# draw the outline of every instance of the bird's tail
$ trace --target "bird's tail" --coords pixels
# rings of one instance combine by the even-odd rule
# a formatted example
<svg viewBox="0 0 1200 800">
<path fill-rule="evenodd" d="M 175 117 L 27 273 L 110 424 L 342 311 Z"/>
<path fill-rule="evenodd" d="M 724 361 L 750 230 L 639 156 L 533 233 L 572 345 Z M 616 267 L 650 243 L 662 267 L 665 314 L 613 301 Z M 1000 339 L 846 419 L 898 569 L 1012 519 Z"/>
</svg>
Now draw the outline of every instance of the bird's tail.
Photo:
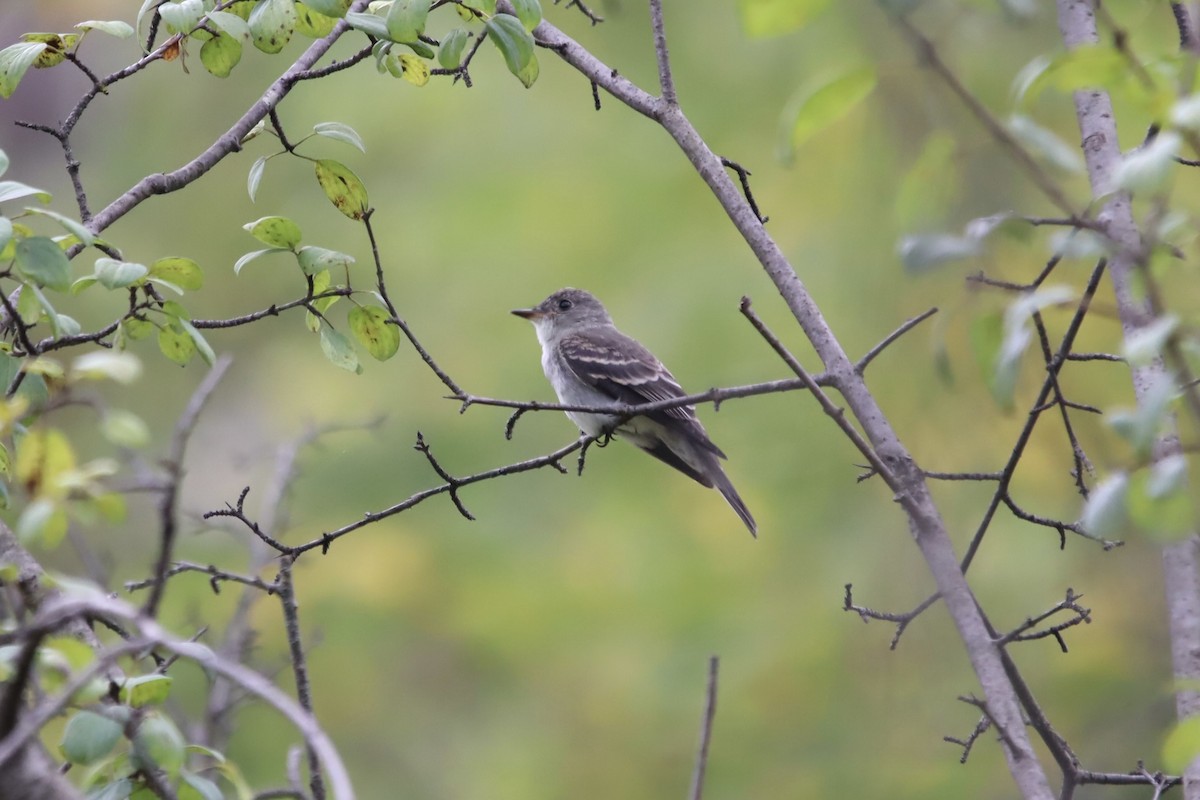
<svg viewBox="0 0 1200 800">
<path fill-rule="evenodd" d="M 723 496 L 748 529 L 752 536 L 756 537 L 757 525 L 751 513 L 714 456 L 708 466 L 707 475 L 712 481 L 714 486 Z"/>
</svg>

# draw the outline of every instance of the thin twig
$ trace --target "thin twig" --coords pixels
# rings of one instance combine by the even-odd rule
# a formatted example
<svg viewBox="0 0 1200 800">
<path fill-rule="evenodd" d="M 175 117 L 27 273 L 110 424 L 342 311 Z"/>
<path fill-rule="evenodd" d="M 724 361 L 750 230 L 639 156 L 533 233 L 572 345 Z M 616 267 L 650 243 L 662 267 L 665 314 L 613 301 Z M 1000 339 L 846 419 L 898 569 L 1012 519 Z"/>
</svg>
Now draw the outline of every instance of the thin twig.
<svg viewBox="0 0 1200 800">
<path fill-rule="evenodd" d="M 825 413 L 831 417 L 851 442 L 870 463 L 875 472 L 893 489 L 897 489 L 895 478 L 871 446 L 845 417 L 845 411 L 834 404 L 807 372 L 751 307 L 751 300 L 744 296 L 741 303 L 741 311 L 760 334 L 797 375 L 818 401 Z"/>
<path fill-rule="evenodd" d="M 933 307 L 919 315 L 908 320 L 868 351 L 854 366 L 855 371 L 861 375 L 869 364 L 873 360 L 891 344 L 913 328 L 936 313 L 938 309 Z"/>
<path fill-rule="evenodd" d="M 314 713 L 306 658 L 301 637 L 298 608 L 296 601 L 292 572 L 296 556 L 285 556 L 282 560 L 278 580 L 280 601 L 284 618 L 292 670 L 296 686 L 297 699 L 301 707 L 310 714 Z M 309 784 L 314 800 L 325 800 L 326 790 L 320 760 L 316 751 L 310 742 L 306 746 L 310 778 Z"/>
<path fill-rule="evenodd" d="M 153 573 L 154 583 L 142 611 L 149 617 L 155 617 L 165 589 L 177 531 L 176 508 L 183 472 L 183 458 L 187 442 L 198 420 L 199 414 L 227 370 L 232 360 L 231 356 L 223 355 L 215 363 L 193 394 L 176 424 L 168 454 L 163 464 L 168 477 L 159 501 L 160 537 L 159 555 Z"/>
<path fill-rule="evenodd" d="M 678 107 L 678 100 L 672 75 L 668 47 L 664 28 L 662 6 L 661 0 L 649 0 L 649 4 L 655 52 L 657 62 L 661 95 L 664 102 L 673 107 Z"/>
<path fill-rule="evenodd" d="M 689 795 L 690 800 L 702 800 L 703 790 L 707 766 L 709 749 L 716 710 L 719 662 L 719 657 L 714 655 L 709 657 L 704 709 L 701 724 L 699 742 Z"/>
</svg>

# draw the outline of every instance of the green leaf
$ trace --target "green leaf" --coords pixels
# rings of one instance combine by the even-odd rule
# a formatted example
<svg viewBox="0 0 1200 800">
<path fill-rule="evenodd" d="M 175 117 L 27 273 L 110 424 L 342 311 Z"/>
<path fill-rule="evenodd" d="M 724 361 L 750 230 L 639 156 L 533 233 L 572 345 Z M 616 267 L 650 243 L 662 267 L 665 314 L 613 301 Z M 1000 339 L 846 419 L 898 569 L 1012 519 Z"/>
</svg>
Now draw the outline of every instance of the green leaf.
<svg viewBox="0 0 1200 800">
<path fill-rule="evenodd" d="M 897 225 L 901 230 L 912 230 L 920 226 L 931 226 L 944 219 L 947 210 L 959 192 L 960 172 L 955 158 L 958 146 L 956 137 L 945 131 L 935 130 L 927 136 L 921 152 L 904 176 L 896 193 L 893 209 Z"/>
<path fill-rule="evenodd" d="M 331 287 L 332 279 L 329 271 L 325 270 L 314 273 L 312 283 L 312 292 L 314 296 L 322 294 Z M 318 298 L 312 301 L 312 306 L 321 314 L 339 300 L 341 296 L 336 294 Z M 310 324 L 310 330 L 314 333 L 318 331 L 318 326 Z M 310 313 L 308 315 L 319 325 L 320 320 Z"/>
<path fill-rule="evenodd" d="M 182 774 L 182 781 L 178 791 L 178 800 L 223 800 L 224 796 L 216 784 L 203 777 L 184 770 Z"/>
<path fill-rule="evenodd" d="M 100 284 L 111 290 L 129 287 L 137 283 L 149 273 L 149 269 L 141 264 L 122 261 L 106 257 L 96 259 L 94 275 Z"/>
<path fill-rule="evenodd" d="M 289 218 L 278 216 L 267 216 L 241 226 L 258 240 L 274 248 L 293 250 L 298 246 L 302 236 L 299 226 Z"/>
<path fill-rule="evenodd" d="M 27 70 L 42 54 L 49 46 L 43 42 L 21 42 L 7 47 L 0 51 L 0 98 L 10 98 Z"/>
<path fill-rule="evenodd" d="M 1155 377 L 1142 393 L 1136 408 L 1132 410 L 1117 409 L 1106 413 L 1105 420 L 1114 430 L 1131 444 L 1139 457 L 1149 457 L 1177 391 L 1170 377 L 1164 375 Z"/>
<path fill-rule="evenodd" d="M 347 143 L 355 147 L 365 154 L 366 150 L 363 141 L 357 132 L 350 126 L 344 123 L 333 121 L 331 122 L 322 122 L 314 125 L 313 130 L 318 135 Z"/>
<path fill-rule="evenodd" d="M 1029 81 L 1025 97 L 1026 101 L 1033 101 L 1047 86 L 1066 92 L 1090 88 L 1114 88 L 1129 79 L 1131 72 L 1125 56 L 1110 44 L 1083 45 L 1064 52 L 1050 60 L 1042 71 Z"/>
<path fill-rule="evenodd" d="M 981 253 L 980 243 L 975 239 L 947 234 L 923 234 L 903 237 L 898 244 L 898 254 L 905 269 L 911 273 L 919 273 L 949 262 L 972 259 Z"/>
<path fill-rule="evenodd" d="M 72 362 L 71 373 L 76 379 L 91 380 L 109 379 L 128 386 L 140 377 L 142 369 L 141 361 L 132 354 L 114 352 L 110 350 L 97 350 L 80 355 Z"/>
<path fill-rule="evenodd" d="M 385 18 L 386 25 L 390 40 L 398 42 L 415 42 L 424 31 L 430 6 L 430 0 L 393 0 Z"/>
<path fill-rule="evenodd" d="M 1185 130 L 1194 131 L 1200 130 L 1200 92 L 1177 101 L 1171 110 L 1171 122 L 1176 126 Z"/>
<path fill-rule="evenodd" d="M 1190 716 L 1176 723 L 1163 744 L 1162 753 L 1163 768 L 1177 775 L 1182 775 L 1188 767 L 1200 754 L 1200 716 Z"/>
<path fill-rule="evenodd" d="M 1159 134 L 1151 143 L 1125 154 L 1121 161 L 1113 171 L 1111 177 L 1111 188 L 1140 193 L 1151 193 L 1164 189 L 1175 171 L 1176 164 L 1175 160 L 1182 142 L 1182 137 L 1174 131 L 1167 131 Z"/>
<path fill-rule="evenodd" d="M 1143 531 L 1159 540 L 1178 539 L 1191 533 L 1195 527 L 1195 511 L 1191 497 L 1187 489 L 1187 461 L 1185 456 L 1178 454 L 1164 458 L 1147 469 L 1140 470 L 1131 478 L 1127 502 L 1130 519 Z"/>
<path fill-rule="evenodd" d="M 7 202 L 23 197 L 30 196 L 35 196 L 43 202 L 49 202 L 52 197 L 50 193 L 37 189 L 16 181 L 0 181 L 0 203 Z"/>
<path fill-rule="evenodd" d="M 120 324 L 125 330 L 131 340 L 140 340 L 146 338 L 153 332 L 155 328 L 154 324 L 146 320 L 135 318 L 124 319 Z"/>
<path fill-rule="evenodd" d="M 1069 145 L 1049 129 L 1042 127 L 1026 116 L 1015 115 L 1008 120 L 1008 129 L 1027 151 L 1065 173 L 1078 174 L 1084 172 L 1084 164 L 1081 152 L 1078 146 Z"/>
<path fill-rule="evenodd" d="M 328 325 L 323 325 L 320 330 L 320 342 L 322 351 L 330 362 L 339 367 L 355 373 L 361 373 L 362 369 L 357 356 L 349 340 L 343 335 Z"/>
<path fill-rule="evenodd" d="M 534 43 L 532 37 L 516 17 L 506 14 L 499 14 L 485 21 L 485 28 L 490 39 L 503 56 L 510 72 L 520 78 L 522 71 L 526 69 L 533 58 Z"/>
<path fill-rule="evenodd" d="M 51 321 L 55 337 L 65 337 L 78 335 L 81 332 L 82 328 L 78 321 L 68 315 L 62 314 L 56 314 Z"/>
<path fill-rule="evenodd" d="M 314 246 L 304 246 L 297 252 L 297 260 L 304 274 L 314 276 L 321 272 L 338 268 L 348 269 L 356 260 L 349 255 L 344 253 Z"/>
<path fill-rule="evenodd" d="M 111 21 L 90 20 L 78 23 L 74 27 L 83 31 L 97 30 L 118 38 L 128 38 L 134 35 L 134 29 L 127 23 L 123 21 Z"/>
<path fill-rule="evenodd" d="M 746 35 L 752 38 L 759 38 L 785 34 L 804 26 L 828 6 L 830 0 L 739 0 L 738 5 L 739 18 Z"/>
<path fill-rule="evenodd" d="M 188 363 L 196 351 L 196 347 L 190 335 L 181 329 L 177 330 L 170 326 L 159 329 L 158 340 L 160 351 L 172 361 L 182 366 Z"/>
<path fill-rule="evenodd" d="M 175 2 L 164 2 L 159 6 L 158 11 L 163 21 L 172 32 L 179 32 L 186 33 L 197 27 L 204 15 L 204 8 L 202 0 L 179 0 Z"/>
<path fill-rule="evenodd" d="M 532 32 L 541 21 L 543 17 L 543 13 L 539 0 L 512 0 L 512 5 L 518 18 L 527 31 Z"/>
<path fill-rule="evenodd" d="M 1084 506 L 1081 523 L 1087 534 L 1095 538 L 1105 539 L 1114 538 L 1126 529 L 1128 522 L 1126 499 L 1129 483 L 1127 473 L 1117 472 L 1101 481 L 1092 491 Z"/>
<path fill-rule="evenodd" d="M 376 306 L 358 306 L 351 310 L 348 316 L 348 323 L 352 334 L 371 356 L 380 361 L 386 361 L 397 352 L 400 342 L 400 332 L 397 326 L 391 323 L 391 315 L 383 308 Z"/>
<path fill-rule="evenodd" d="M 296 32 L 303 36 L 314 39 L 321 38 L 331 33 L 338 20 L 335 18 L 316 11 L 304 3 L 298 1 L 295 5 L 297 15 Z"/>
<path fill-rule="evenodd" d="M 1010 304 L 1004 314 L 1003 338 L 995 362 L 995 376 L 993 380 L 993 393 L 1001 407 L 1011 409 L 1021 359 L 1033 336 L 1029 322 L 1033 314 L 1051 306 L 1068 302 L 1075 298 L 1075 291 L 1068 286 L 1048 286 L 1022 295 Z"/>
<path fill-rule="evenodd" d="M 234 266 L 235 274 L 240 274 L 241 269 L 249 262 L 267 254 L 286 252 L 292 252 L 286 248 L 269 248 L 247 253 L 240 257 Z"/>
<path fill-rule="evenodd" d="M 305 0 L 305 4 L 315 11 L 326 16 L 337 18 L 341 18 L 345 16 L 353 0 Z"/>
<path fill-rule="evenodd" d="M 1011 408 L 1015 384 L 1015 373 L 1001 375 L 997 374 L 996 367 L 1003 335 L 1003 316 L 998 312 L 990 312 L 976 317 L 972 320 L 969 330 L 969 340 L 972 351 L 984 382 L 988 387 L 998 405 L 1006 410 Z"/>
<path fill-rule="evenodd" d="M 108 411 L 103 418 L 101 425 L 101 433 L 110 442 L 119 446 L 134 449 L 146 446 L 150 441 L 151 432 L 146 423 L 137 415 L 128 411 L 117 409 Z"/>
<path fill-rule="evenodd" d="M 213 11 L 208 14 L 208 18 L 219 31 L 223 32 L 241 43 L 249 43 L 253 37 L 248 23 L 241 16 L 227 11 Z"/>
<path fill-rule="evenodd" d="M 1049 238 L 1050 251 L 1055 256 L 1065 259 L 1073 259 L 1094 260 L 1109 253 L 1108 242 L 1101 233 L 1089 230 L 1072 229 L 1054 232 Z"/>
<path fill-rule="evenodd" d="M 228 77 L 241 59 L 243 46 L 239 40 L 222 31 L 205 42 L 200 48 L 200 59 L 202 64 L 208 72 L 216 77 L 223 78 Z"/>
<path fill-rule="evenodd" d="M 796 150 L 809 139 L 846 116 L 872 92 L 876 84 L 876 74 L 871 66 L 863 66 L 840 74 L 828 80 L 812 83 L 802 88 L 785 114 L 784 123 L 786 142 L 782 151 L 785 160 L 790 160 Z"/>
<path fill-rule="evenodd" d="M 526 88 L 530 88 L 540 75 L 540 68 L 536 53 L 531 54 L 529 62 L 515 75 Z"/>
<path fill-rule="evenodd" d="M 293 0 L 262 0 L 250 13 L 248 21 L 254 45 L 260 50 L 269 54 L 279 53 L 290 39 L 298 21 L 297 14 Z"/>
<path fill-rule="evenodd" d="M 437 55 L 439 64 L 446 69 L 457 69 L 461 64 L 462 56 L 466 45 L 471 36 L 469 32 L 462 28 L 456 28 L 443 37 Z"/>
<path fill-rule="evenodd" d="M 14 233 L 13 223 L 8 218 L 0 216 L 0 253 L 7 249 L 12 240 Z"/>
<path fill-rule="evenodd" d="M 190 338 L 196 350 L 199 354 L 201 358 L 208 366 L 212 366 L 215 361 L 215 353 L 211 346 L 199 331 L 190 321 L 180 319 L 179 324 Z"/>
<path fill-rule="evenodd" d="M 121 723 L 93 711 L 81 710 L 71 717 L 64 730 L 60 746 L 63 753 L 67 760 L 75 764 L 91 764 L 108 755 L 121 738 L 123 727 Z"/>
<path fill-rule="evenodd" d="M 252 166 L 248 174 L 247 187 L 249 197 L 252 203 L 255 201 L 257 191 L 263 175 L 268 158 L 264 156 L 257 159 Z"/>
<path fill-rule="evenodd" d="M 1128 362 L 1137 366 L 1144 366 L 1161 357 L 1164 346 L 1178 327 L 1180 321 L 1178 317 L 1172 314 L 1164 314 L 1145 326 L 1133 330 L 1126 338 L 1123 348 L 1123 355 Z"/>
<path fill-rule="evenodd" d="M 143 22 L 147 17 L 153 15 L 159 5 L 161 5 L 161 0 L 144 0 L 135 19 L 135 33 L 140 33 L 143 26 Z"/>
<path fill-rule="evenodd" d="M 351 27 L 361 31 L 374 38 L 381 40 L 390 40 L 390 34 L 386 23 L 384 19 L 374 14 L 355 12 L 348 12 L 344 18 Z"/>
<path fill-rule="evenodd" d="M 316 162 L 315 169 L 317 179 L 324 193 L 341 213 L 352 219 L 359 220 L 365 215 L 369 208 L 367 191 L 365 186 L 355 173 L 338 161 L 323 159 Z"/>
<path fill-rule="evenodd" d="M 53 241 L 45 237 L 31 237 L 19 241 L 16 246 L 16 267 L 21 274 L 39 286 L 43 286 L 60 291 L 68 290 L 71 282 L 70 265 L 66 255 Z"/>
<path fill-rule="evenodd" d="M 82 224 L 78 221 L 69 217 L 51 210 L 27 206 L 24 210 L 28 213 L 49 217 L 57 222 L 65 229 L 79 240 L 84 246 L 91 246 L 95 240 L 95 236 Z M 0 249 L 4 245 L 0 244 Z"/>
<path fill-rule="evenodd" d="M 42 315 L 42 307 L 36 294 L 34 288 L 30 284 L 22 287 L 18 298 L 17 307 L 18 316 L 27 324 L 32 324 L 38 321 Z"/>
<path fill-rule="evenodd" d="M 42 498 L 29 503 L 21 514 L 16 523 L 16 532 L 20 541 L 25 544 L 36 544 L 42 547 L 53 549 L 61 543 L 67 533 L 69 522 L 65 511 L 48 498 Z"/>
<path fill-rule="evenodd" d="M 150 276 L 168 281 L 183 290 L 192 291 L 201 289 L 204 282 L 203 272 L 199 265 L 192 259 L 181 257 L 165 257 L 159 259 L 152 264 L 149 271 Z"/>
<path fill-rule="evenodd" d="M 185 741 L 175 725 L 167 718 L 156 713 L 144 718 L 133 737 L 133 753 L 136 764 L 160 768 L 173 775 L 182 767 L 183 761 Z"/>
<path fill-rule="evenodd" d="M 432 48 L 419 40 L 402 43 L 416 54 L 427 60 L 431 60 L 435 57 L 435 53 Z"/>
<path fill-rule="evenodd" d="M 120 689 L 120 702 L 136 708 L 140 708 L 149 705 L 159 705 L 165 702 L 170 692 L 172 681 L 171 677 L 159 674 L 151 674 L 129 678 Z"/>
</svg>

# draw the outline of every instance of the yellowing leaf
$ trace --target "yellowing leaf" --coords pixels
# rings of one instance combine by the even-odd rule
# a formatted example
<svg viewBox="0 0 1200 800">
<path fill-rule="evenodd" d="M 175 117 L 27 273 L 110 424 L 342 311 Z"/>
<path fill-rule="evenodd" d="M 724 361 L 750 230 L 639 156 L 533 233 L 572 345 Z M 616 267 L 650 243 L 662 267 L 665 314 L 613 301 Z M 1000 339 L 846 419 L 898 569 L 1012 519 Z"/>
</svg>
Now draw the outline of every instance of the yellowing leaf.
<svg viewBox="0 0 1200 800">
<path fill-rule="evenodd" d="M 397 326 L 390 322 L 392 316 L 384 309 L 377 306 L 360 306 L 353 309 L 348 316 L 348 322 L 351 332 L 359 343 L 363 345 L 371 356 L 381 361 L 389 359 L 397 352 L 400 341 L 400 332 Z"/>
<path fill-rule="evenodd" d="M 369 207 L 366 187 L 354 172 L 337 160 L 323 159 L 316 162 L 315 169 L 317 179 L 325 194 L 340 212 L 352 219 L 359 220 L 365 215 Z"/>
<path fill-rule="evenodd" d="M 35 496 L 45 493 L 57 493 L 56 479 L 64 473 L 75 469 L 77 461 L 69 441 L 60 430 L 52 428 L 33 428 L 18 443 L 14 469 L 16 478 L 30 494 Z"/>
<path fill-rule="evenodd" d="M 414 55 L 408 54 L 400 54 L 398 58 L 403 70 L 402 77 L 409 82 L 416 86 L 425 86 L 430 80 L 430 68 L 424 60 Z"/>
</svg>

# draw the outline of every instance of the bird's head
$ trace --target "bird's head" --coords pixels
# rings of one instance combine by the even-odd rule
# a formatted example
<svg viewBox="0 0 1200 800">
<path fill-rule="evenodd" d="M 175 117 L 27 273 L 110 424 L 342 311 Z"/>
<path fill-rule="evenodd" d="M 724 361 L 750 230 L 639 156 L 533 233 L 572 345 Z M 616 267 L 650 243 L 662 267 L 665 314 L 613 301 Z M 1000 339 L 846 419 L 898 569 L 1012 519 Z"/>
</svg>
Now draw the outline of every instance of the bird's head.
<svg viewBox="0 0 1200 800">
<path fill-rule="evenodd" d="M 552 294 L 535 307 L 524 309 L 514 309 L 512 313 L 532 322 L 540 332 L 544 330 L 573 328 L 579 326 L 611 324 L 611 319 L 601 302 L 587 291 L 571 288 L 564 288 Z"/>
</svg>

